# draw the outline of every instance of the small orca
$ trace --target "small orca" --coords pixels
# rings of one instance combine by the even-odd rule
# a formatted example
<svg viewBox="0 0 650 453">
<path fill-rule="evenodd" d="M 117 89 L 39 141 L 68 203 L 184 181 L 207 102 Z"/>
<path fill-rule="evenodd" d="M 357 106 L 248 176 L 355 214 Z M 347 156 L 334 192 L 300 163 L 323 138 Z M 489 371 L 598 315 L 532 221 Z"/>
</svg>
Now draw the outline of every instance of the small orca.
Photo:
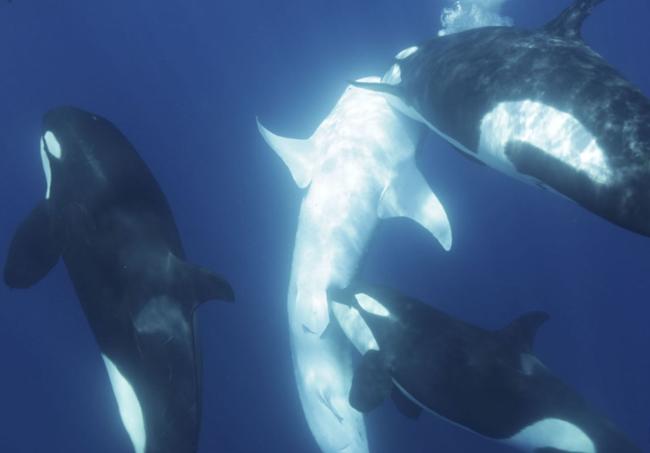
<svg viewBox="0 0 650 453">
<path fill-rule="evenodd" d="M 354 83 L 359 86 L 385 93 L 392 106 L 424 124 L 466 155 L 516 178 L 557 192 L 610 221 L 632 231 L 648 236 L 650 230 L 650 101 L 583 41 L 580 30 L 583 23 L 594 7 L 604 0 L 579 0 L 544 27 L 533 31 L 509 27 L 485 27 L 434 38 L 418 46 L 405 49 L 396 55 L 395 61 L 380 83 Z"/>
<path fill-rule="evenodd" d="M 40 150 L 47 185 L 45 197 L 19 227 L 12 241 L 4 271 L 5 282 L 11 288 L 28 288 L 41 280 L 62 257 L 82 307 L 98 343 L 118 405 L 122 420 L 136 453 L 194 453 L 197 449 L 200 415 L 200 377 L 197 371 L 200 361 L 194 330 L 194 311 L 199 303 L 212 299 L 233 300 L 234 294 L 228 282 L 204 269 L 187 263 L 177 228 L 168 203 L 153 175 L 123 134 L 108 120 L 73 107 L 60 107 L 44 114 Z"/>
<path fill-rule="evenodd" d="M 603 453 L 641 453 L 639 449 L 628 440 L 606 419 L 592 410 L 584 400 L 546 368 L 532 351 L 536 330 L 549 318 L 545 312 L 531 312 L 523 315 L 501 330 L 488 331 L 456 319 L 426 304 L 386 289 L 375 288 L 359 290 L 355 288 L 346 290 L 330 289 L 328 295 L 333 313 L 348 338 L 363 355 L 354 375 L 349 396 L 350 404 L 363 413 L 378 407 L 388 395 L 404 415 L 415 419 L 425 409 L 458 425 L 488 438 L 495 439 L 528 452 Z"/>
<path fill-rule="evenodd" d="M 395 112 L 380 94 L 348 86 L 331 113 L 323 121 L 308 140 L 279 137 L 258 124 L 261 135 L 289 168 L 296 184 L 306 190 L 301 205 L 296 235 L 288 298 L 289 327 L 296 378 L 303 410 L 312 432 L 323 453 L 366 453 L 368 448 L 362 415 L 350 407 L 346 399 L 353 372 L 345 338 L 322 336 L 330 324 L 326 289 L 332 285 L 346 286 L 354 275 L 372 236 L 381 219 L 399 217 L 412 219 L 428 231 L 448 251 L 452 244 L 452 233 L 445 210 L 416 166 L 415 155 L 423 127 Z M 379 76 L 361 80 L 380 81 Z"/>
</svg>

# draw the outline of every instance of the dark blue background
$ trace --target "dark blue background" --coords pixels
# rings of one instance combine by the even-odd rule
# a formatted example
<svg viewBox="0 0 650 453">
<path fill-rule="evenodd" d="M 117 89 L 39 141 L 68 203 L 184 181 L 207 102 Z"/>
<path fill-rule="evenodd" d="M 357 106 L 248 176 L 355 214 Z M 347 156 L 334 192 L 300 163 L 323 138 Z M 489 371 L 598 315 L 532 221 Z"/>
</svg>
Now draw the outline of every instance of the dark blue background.
<svg viewBox="0 0 650 453">
<path fill-rule="evenodd" d="M 317 452 L 303 417 L 293 380 L 287 332 L 286 295 L 300 195 L 284 165 L 262 141 L 255 127 L 256 114 L 277 133 L 306 137 L 334 105 L 349 79 L 383 73 L 395 53 L 436 33 L 442 0 L 219 1 L 215 0 L 16 0 L 0 5 L 0 257 L 3 262 L 13 230 L 46 190 L 38 150 L 41 114 L 59 104 L 74 104 L 108 117 L 122 129 L 149 164 L 170 200 L 191 260 L 226 274 L 236 289 L 238 300 L 234 305 L 213 302 L 197 311 L 204 354 L 204 419 L 200 452 Z M 373 240 L 361 273 L 370 280 L 391 285 L 483 327 L 500 327 L 525 310 L 545 309 L 553 318 L 539 333 L 536 351 L 543 361 L 619 425 L 641 447 L 648 450 L 650 430 L 650 328 L 650 239 L 617 228 L 561 198 L 527 186 L 467 161 L 436 137 L 431 137 L 419 164 L 449 213 L 455 239 L 453 251 L 446 253 L 424 232 L 405 221 L 385 221 Z M 130 452 L 100 355 L 62 265 L 29 291 L 12 291 L 0 286 L 0 451 L 4 453 L 77 452 Z M 587 41 L 646 93 L 650 93 L 648 53 L 650 6 L 646 0 L 606 1 L 584 27 Z M 367 418 L 372 452 L 498 452 L 508 450 L 428 415 L 415 422 L 402 418 L 389 403 Z M 504 10 L 521 26 L 538 26 L 553 17 L 569 0 L 512 0 Z"/>
</svg>

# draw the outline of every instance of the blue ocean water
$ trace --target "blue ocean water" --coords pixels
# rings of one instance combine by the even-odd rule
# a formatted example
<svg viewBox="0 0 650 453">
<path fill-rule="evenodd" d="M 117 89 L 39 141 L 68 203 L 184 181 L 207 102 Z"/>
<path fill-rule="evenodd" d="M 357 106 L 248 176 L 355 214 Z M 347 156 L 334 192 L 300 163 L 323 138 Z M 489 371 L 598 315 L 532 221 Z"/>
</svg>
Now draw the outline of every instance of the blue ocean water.
<svg viewBox="0 0 650 453">
<path fill-rule="evenodd" d="M 200 452 L 318 452 L 303 416 L 294 383 L 287 330 L 286 295 L 301 192 L 294 184 L 287 169 L 256 132 L 255 116 L 277 133 L 306 137 L 320 123 L 351 79 L 384 73 L 394 53 L 437 33 L 441 8 L 449 4 L 440 0 L 281 1 L 125 0 L 102 2 L 83 0 L 17 0 L 0 4 L 0 158 L 0 257 L 3 262 L 13 230 L 46 191 L 38 149 L 41 114 L 60 104 L 74 104 L 109 118 L 128 136 L 152 170 L 170 201 L 190 259 L 227 276 L 237 292 L 237 304 L 207 303 L 197 311 L 203 355 L 204 404 Z M 483 327 L 498 328 L 523 311 L 546 309 L 553 318 L 541 329 L 536 346 L 538 357 L 627 433 L 644 451 L 650 450 L 650 328 L 650 240 L 618 228 L 555 195 L 525 185 L 462 158 L 439 138 L 430 136 L 418 164 L 446 208 L 454 231 L 454 248 L 448 254 L 411 223 L 394 220 L 382 224 L 372 242 L 360 273 L 368 280 L 392 286 Z M 16 453 L 49 452 L 129 452 L 132 447 L 123 428 L 100 354 L 62 264 L 30 291 L 11 291 L 0 285 L 0 452 Z M 646 94 L 650 94 L 648 54 L 650 6 L 646 0 L 604 1 L 584 27 L 586 41 Z M 426 414 L 415 422 L 405 419 L 388 403 L 366 418 L 372 452 L 501 452 L 507 449 Z M 503 9 L 520 27 L 540 26 L 569 4 L 567 0 L 511 0 Z"/>
</svg>

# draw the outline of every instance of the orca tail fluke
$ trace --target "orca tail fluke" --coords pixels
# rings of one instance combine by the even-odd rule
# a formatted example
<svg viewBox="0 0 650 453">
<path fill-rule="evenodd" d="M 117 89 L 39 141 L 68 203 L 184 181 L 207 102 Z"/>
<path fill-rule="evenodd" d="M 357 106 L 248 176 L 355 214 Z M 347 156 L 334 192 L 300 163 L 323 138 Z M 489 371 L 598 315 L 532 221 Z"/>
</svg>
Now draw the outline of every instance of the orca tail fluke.
<svg viewBox="0 0 650 453">
<path fill-rule="evenodd" d="M 584 22 L 596 6 L 605 0 L 576 0 L 572 5 L 563 11 L 560 15 L 545 26 L 545 30 L 552 34 L 564 37 L 570 39 L 581 39 L 581 29 Z"/>
</svg>

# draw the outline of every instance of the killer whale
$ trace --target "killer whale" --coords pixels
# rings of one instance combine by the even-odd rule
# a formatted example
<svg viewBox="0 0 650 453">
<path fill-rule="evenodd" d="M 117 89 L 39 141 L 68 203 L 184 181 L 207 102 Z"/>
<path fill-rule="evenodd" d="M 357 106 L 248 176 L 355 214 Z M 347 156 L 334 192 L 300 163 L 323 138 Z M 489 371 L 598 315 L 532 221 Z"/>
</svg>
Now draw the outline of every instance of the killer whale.
<svg viewBox="0 0 650 453">
<path fill-rule="evenodd" d="M 321 450 L 326 453 L 364 453 L 368 451 L 363 416 L 348 404 L 347 397 L 352 375 L 349 350 L 346 340 L 332 335 L 322 336 L 330 324 L 326 291 L 329 285 L 346 285 L 353 276 L 380 219 L 398 217 L 412 219 L 426 229 L 447 250 L 451 247 L 452 235 L 445 210 L 415 165 L 415 154 L 422 127 L 393 111 L 382 95 L 348 86 L 333 109 L 309 139 L 301 140 L 281 137 L 270 132 L 257 122 L 261 135 L 289 168 L 296 184 L 306 190 L 301 204 L 294 249 L 287 303 L 293 363 L 300 399 L 307 422 Z M 379 81 L 379 76 L 362 80 Z"/>
<path fill-rule="evenodd" d="M 200 415 L 200 377 L 197 371 L 200 361 L 194 330 L 194 311 L 198 304 L 209 299 L 234 300 L 233 290 L 226 281 L 205 269 L 187 263 L 179 234 L 168 203 L 156 180 L 125 136 L 109 121 L 97 115 L 72 107 L 60 107 L 47 112 L 43 119 L 40 151 L 47 185 L 45 197 L 18 228 L 11 243 L 4 271 L 4 281 L 11 288 L 28 288 L 41 280 L 62 257 L 81 305 L 99 346 L 117 402 L 121 418 L 136 453 L 192 453 L 197 450 Z"/>
<path fill-rule="evenodd" d="M 606 419 L 595 411 L 573 390 L 550 372 L 532 352 L 536 330 L 549 318 L 545 312 L 528 312 L 501 330 L 488 331 L 454 318 L 424 303 L 387 289 L 355 285 L 346 291 L 333 288 L 327 291 L 332 310 L 342 329 L 363 357 L 354 374 L 349 397 L 352 406 L 364 413 L 374 409 L 390 396 L 403 414 L 416 419 L 424 409 L 478 434 L 529 452 L 601 453 L 641 453 L 640 449 L 634 445 Z"/>
<path fill-rule="evenodd" d="M 483 27 L 435 38 L 400 52 L 380 83 L 354 83 L 359 86 L 385 93 L 392 106 L 426 125 L 465 155 L 516 178 L 557 192 L 594 213 L 626 229 L 648 236 L 650 230 L 650 101 L 582 40 L 581 31 L 582 23 L 602 0 L 578 0 L 543 28 L 531 31 L 510 27 Z"/>
</svg>

